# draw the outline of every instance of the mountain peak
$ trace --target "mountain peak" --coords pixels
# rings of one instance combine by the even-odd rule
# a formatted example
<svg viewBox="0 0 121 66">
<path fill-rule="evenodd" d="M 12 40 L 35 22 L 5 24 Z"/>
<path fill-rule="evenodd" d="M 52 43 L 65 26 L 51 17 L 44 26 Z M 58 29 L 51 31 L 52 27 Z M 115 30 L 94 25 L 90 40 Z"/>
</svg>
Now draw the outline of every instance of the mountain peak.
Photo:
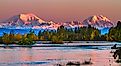
<svg viewBox="0 0 121 66">
<path fill-rule="evenodd" d="M 95 15 L 91 16 L 86 19 L 82 22 L 84 25 L 90 25 L 94 27 L 101 28 L 108 27 L 112 27 L 113 25 L 111 21 L 112 20 L 110 20 L 106 17 L 102 15 Z"/>
<path fill-rule="evenodd" d="M 110 22 L 110 20 L 106 17 L 102 15 L 98 15 L 98 16 L 95 15 L 88 18 L 93 21 L 95 22 L 96 21 L 100 21 L 100 20 L 108 22 Z M 90 19 L 90 18 L 91 18 L 92 19 Z"/>
<path fill-rule="evenodd" d="M 21 13 L 23 14 L 16 15 L 10 18 L 5 21 L 6 23 L 7 24 L 3 26 L 7 27 L 11 27 L 15 26 L 16 27 L 21 26 L 19 27 L 26 26 L 30 27 L 37 26 L 38 26 L 42 24 L 42 23 L 46 23 L 46 22 L 35 15 L 36 14 L 30 13 Z"/>
<path fill-rule="evenodd" d="M 39 22 L 45 22 L 34 14 L 32 13 L 28 13 L 22 14 L 24 13 L 20 14 L 20 19 L 24 21 L 28 21 L 35 20 L 39 20 Z"/>
</svg>

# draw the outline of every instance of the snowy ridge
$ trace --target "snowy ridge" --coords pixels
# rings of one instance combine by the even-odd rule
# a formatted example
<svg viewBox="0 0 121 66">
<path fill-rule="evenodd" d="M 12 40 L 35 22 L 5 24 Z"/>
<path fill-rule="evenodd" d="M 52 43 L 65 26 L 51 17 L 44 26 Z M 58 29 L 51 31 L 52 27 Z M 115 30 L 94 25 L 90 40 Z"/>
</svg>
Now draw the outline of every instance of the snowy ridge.
<svg viewBox="0 0 121 66">
<path fill-rule="evenodd" d="M 113 25 L 111 21 L 112 20 L 110 20 L 106 17 L 101 15 L 97 16 L 95 15 L 90 17 L 89 17 L 82 22 L 82 24 L 88 26 L 86 25 L 90 25 L 94 27 L 99 29 L 104 28 L 108 28 L 113 27 Z"/>
<path fill-rule="evenodd" d="M 81 27 L 91 25 L 93 27 L 100 29 L 108 28 L 113 27 L 113 25 L 111 21 L 112 20 L 110 20 L 106 17 L 101 15 L 97 16 L 96 15 L 92 16 L 89 17 L 82 22 L 78 21 L 72 21 L 68 22 L 56 23 L 52 21 L 45 21 L 38 17 L 34 14 L 30 13 L 25 13 L 27 14 L 22 14 L 16 15 L 10 18 L 3 23 L 0 24 L 0 28 L 4 28 L 15 29 L 48 29 L 53 30 L 51 29 L 57 30 L 57 28 L 61 25 L 62 25 L 66 28 L 68 29 L 77 27 Z"/>
<path fill-rule="evenodd" d="M 41 22 L 46 22 L 35 15 L 31 13 L 26 13 L 28 14 L 20 14 L 20 19 L 25 22 L 36 20 L 38 20 L 38 22 L 43 23 Z"/>
<path fill-rule="evenodd" d="M 5 21 L 6 23 L 3 25 L 2 26 L 6 28 L 13 27 L 29 27 L 38 26 L 42 24 L 42 23 L 46 23 L 47 22 L 43 20 L 31 13 L 27 13 L 29 14 L 22 14 L 16 15 L 12 17 Z"/>
</svg>

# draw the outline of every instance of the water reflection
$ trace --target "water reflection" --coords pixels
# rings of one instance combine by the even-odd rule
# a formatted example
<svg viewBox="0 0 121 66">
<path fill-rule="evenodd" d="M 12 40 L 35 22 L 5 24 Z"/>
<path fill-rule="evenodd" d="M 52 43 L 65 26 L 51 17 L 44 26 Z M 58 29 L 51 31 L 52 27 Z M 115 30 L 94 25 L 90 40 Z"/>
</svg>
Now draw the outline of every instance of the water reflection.
<svg viewBox="0 0 121 66">
<path fill-rule="evenodd" d="M 57 63 L 64 63 L 70 61 L 77 61 L 84 62 L 85 60 L 89 60 L 91 57 L 91 59 L 93 63 L 94 64 L 90 66 L 111 66 L 109 65 L 116 66 L 120 66 L 120 64 L 115 63 L 111 53 L 109 52 L 111 51 L 108 46 L 106 50 L 106 46 L 105 48 L 104 46 L 105 49 L 100 49 L 102 50 L 98 49 L 89 48 L 84 49 L 84 47 L 82 48 L 70 47 L 66 48 L 68 47 L 52 47 L 54 48 L 48 47 L 49 48 L 42 47 L 44 48 L 21 48 L 5 49 L 0 49 L 0 66 L 49 66 L 53 65 L 52 66 Z"/>
</svg>

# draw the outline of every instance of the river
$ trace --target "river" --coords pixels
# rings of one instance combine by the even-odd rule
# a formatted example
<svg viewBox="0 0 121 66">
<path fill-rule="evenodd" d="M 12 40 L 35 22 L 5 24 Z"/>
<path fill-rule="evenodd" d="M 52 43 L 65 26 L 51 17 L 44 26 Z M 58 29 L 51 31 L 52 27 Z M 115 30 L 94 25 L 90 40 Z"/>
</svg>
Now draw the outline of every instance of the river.
<svg viewBox="0 0 121 66">
<path fill-rule="evenodd" d="M 111 51 L 110 46 L 86 46 L 84 47 L 41 47 L 25 48 L 19 48 L 21 47 L 17 48 L 18 47 L 14 48 L 10 48 L 4 49 L 5 48 L 0 48 L 0 66 L 55 66 L 57 63 L 64 64 L 69 61 L 75 61 L 84 62 L 85 60 L 89 60 L 91 57 L 91 61 L 94 63 L 91 65 L 86 65 L 87 66 L 121 66 L 121 64 L 117 63 L 115 63 L 115 61 L 112 56 L 113 54 L 109 52 Z M 85 65 L 81 65 L 81 66 L 85 66 Z"/>
</svg>

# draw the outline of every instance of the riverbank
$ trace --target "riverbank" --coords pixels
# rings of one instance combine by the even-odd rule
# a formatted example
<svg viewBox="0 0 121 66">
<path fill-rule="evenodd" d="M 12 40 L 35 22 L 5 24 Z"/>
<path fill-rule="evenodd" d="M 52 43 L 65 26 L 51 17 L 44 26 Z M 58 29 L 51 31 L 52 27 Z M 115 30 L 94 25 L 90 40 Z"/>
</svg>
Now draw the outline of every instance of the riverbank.
<svg viewBox="0 0 121 66">
<path fill-rule="evenodd" d="M 1 45 L 0 46 L 1 47 L 76 47 L 89 46 L 113 46 L 113 44 L 105 43 L 65 43 L 63 44 L 42 44 L 28 45 L 3 45 L 5 44 Z"/>
<path fill-rule="evenodd" d="M 110 41 L 108 41 L 63 41 L 63 43 L 106 43 Z M 51 41 L 36 41 L 37 44 L 41 43 L 48 44 L 53 42 Z"/>
</svg>

